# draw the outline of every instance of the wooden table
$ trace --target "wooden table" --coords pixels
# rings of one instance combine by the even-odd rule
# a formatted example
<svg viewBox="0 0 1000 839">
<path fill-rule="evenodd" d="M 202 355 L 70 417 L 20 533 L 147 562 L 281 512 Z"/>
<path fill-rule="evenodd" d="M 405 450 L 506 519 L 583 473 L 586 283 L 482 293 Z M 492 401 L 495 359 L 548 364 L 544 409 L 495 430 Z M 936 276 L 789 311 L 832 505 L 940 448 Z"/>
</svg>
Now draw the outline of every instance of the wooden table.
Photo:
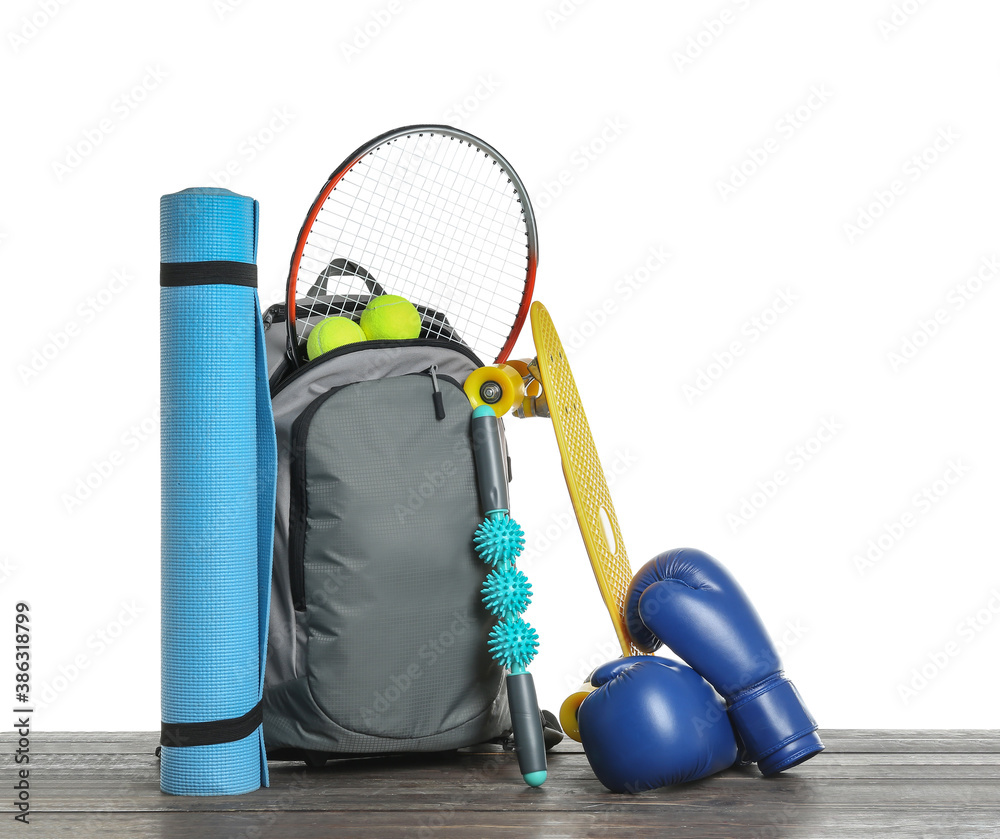
<svg viewBox="0 0 1000 839">
<path fill-rule="evenodd" d="M 345 761 L 312 771 L 299 764 L 271 763 L 271 787 L 245 796 L 214 798 L 173 797 L 160 793 L 154 733 L 34 733 L 31 770 L 32 818 L 28 828 L 13 821 L 14 736 L 0 735 L 4 800 L 0 836 L 88 839 L 95 837 L 221 837 L 309 839 L 313 837 L 610 837 L 726 837 L 810 837 L 1000 837 L 1000 731 L 823 731 L 827 752 L 777 778 L 763 779 L 754 767 L 733 769 L 699 782 L 632 796 L 611 795 L 596 780 L 579 745 L 567 740 L 550 756 L 550 778 L 540 790 L 526 788 L 517 774 L 515 758 L 510 753 L 481 751 L 440 756 Z"/>
</svg>

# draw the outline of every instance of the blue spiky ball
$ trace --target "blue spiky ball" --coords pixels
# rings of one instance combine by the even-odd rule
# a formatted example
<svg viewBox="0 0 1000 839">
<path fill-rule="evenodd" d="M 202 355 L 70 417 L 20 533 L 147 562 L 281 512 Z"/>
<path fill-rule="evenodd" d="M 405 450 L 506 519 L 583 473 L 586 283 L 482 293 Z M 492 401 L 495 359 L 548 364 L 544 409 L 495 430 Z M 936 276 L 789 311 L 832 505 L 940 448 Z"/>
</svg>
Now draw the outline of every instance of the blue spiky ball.
<svg viewBox="0 0 1000 839">
<path fill-rule="evenodd" d="M 517 667 L 525 669 L 535 656 L 538 645 L 538 636 L 536 631 L 520 617 L 500 621 L 490 631 L 488 648 L 495 661 L 509 670 L 513 670 Z"/>
<path fill-rule="evenodd" d="M 483 603 L 493 615 L 500 616 L 523 613 L 531 601 L 531 586 L 526 577 L 520 570 L 512 567 L 498 567 L 490 572 L 482 589 Z"/>
<path fill-rule="evenodd" d="M 486 562 L 493 566 L 507 562 L 512 563 L 522 552 L 525 542 L 524 533 L 520 526 L 506 514 L 487 518 L 478 526 L 473 539 L 474 545 L 480 557 Z"/>
</svg>

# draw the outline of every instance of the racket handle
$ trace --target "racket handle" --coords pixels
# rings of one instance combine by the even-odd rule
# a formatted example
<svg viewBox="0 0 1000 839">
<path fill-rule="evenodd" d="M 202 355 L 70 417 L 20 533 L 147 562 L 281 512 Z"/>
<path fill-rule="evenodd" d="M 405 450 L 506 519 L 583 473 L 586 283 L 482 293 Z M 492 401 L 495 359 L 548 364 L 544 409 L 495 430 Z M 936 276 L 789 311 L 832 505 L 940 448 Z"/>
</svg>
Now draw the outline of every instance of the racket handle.
<svg viewBox="0 0 1000 839">
<path fill-rule="evenodd" d="M 547 763 L 544 738 L 536 694 L 531 673 L 524 672 L 517 674 L 508 674 L 506 681 L 511 720 L 514 736 L 514 743 L 520 771 L 526 783 L 535 787 L 540 786 L 547 778 Z"/>
<path fill-rule="evenodd" d="M 485 405 L 474 410 L 471 422 L 473 449 L 479 496 L 485 516 L 497 511 L 507 511 L 509 507 L 509 494 L 498 420 L 492 407 Z"/>
</svg>

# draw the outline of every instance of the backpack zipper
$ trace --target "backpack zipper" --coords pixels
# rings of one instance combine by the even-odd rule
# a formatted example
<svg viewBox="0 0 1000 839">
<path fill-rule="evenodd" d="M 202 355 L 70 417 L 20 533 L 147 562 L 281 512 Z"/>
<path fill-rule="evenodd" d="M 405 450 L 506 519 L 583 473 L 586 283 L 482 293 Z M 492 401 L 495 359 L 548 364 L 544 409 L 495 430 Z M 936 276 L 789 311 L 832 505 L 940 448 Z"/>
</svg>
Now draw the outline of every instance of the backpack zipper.
<svg viewBox="0 0 1000 839">
<path fill-rule="evenodd" d="M 471 349 L 463 344 L 454 341 L 438 339 L 418 339 L 360 341 L 334 349 L 299 367 L 282 380 L 274 382 L 271 386 L 271 396 L 272 400 L 285 388 L 316 365 L 354 352 L 372 349 L 400 348 L 409 346 L 432 347 L 440 347 L 458 351 L 475 363 L 478 368 L 484 365 Z"/>
<path fill-rule="evenodd" d="M 445 419 L 446 417 L 442 393 L 441 394 L 437 375 L 438 365 L 434 364 L 428 368 L 428 372 L 432 381 L 432 388 L 433 392 L 432 397 L 435 411 L 435 415 L 438 421 Z"/>
</svg>

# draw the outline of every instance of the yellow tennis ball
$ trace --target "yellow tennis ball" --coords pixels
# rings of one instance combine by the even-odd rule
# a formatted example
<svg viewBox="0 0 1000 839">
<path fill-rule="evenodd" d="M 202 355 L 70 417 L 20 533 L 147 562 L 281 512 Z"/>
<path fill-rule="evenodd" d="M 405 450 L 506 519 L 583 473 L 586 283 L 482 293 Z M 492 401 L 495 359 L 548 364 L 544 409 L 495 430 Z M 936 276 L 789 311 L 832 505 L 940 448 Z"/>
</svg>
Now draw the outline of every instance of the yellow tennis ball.
<svg viewBox="0 0 1000 839">
<path fill-rule="evenodd" d="M 416 307 L 404 298 L 397 295 L 383 295 L 373 299 L 364 310 L 360 320 L 361 328 L 368 340 L 389 339 L 413 339 L 419 336 L 421 329 L 421 317 Z"/>
<path fill-rule="evenodd" d="M 360 326 L 350 319 L 345 317 L 336 316 L 327 318 L 319 322 L 310 332 L 307 341 L 307 356 L 310 361 L 329 351 L 344 345 L 365 340 L 365 335 Z"/>
</svg>

